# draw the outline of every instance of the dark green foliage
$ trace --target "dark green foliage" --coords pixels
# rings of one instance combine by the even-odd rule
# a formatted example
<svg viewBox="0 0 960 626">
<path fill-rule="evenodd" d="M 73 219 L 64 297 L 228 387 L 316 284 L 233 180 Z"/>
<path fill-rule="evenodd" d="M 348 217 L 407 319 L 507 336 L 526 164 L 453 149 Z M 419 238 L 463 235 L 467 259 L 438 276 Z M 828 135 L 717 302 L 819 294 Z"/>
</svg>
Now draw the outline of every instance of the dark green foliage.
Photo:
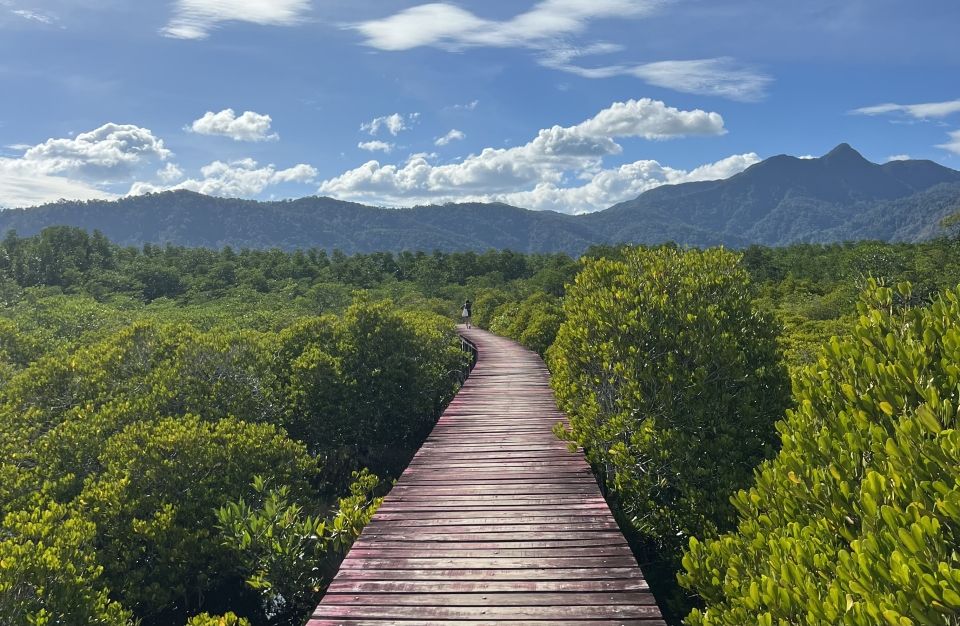
<svg viewBox="0 0 960 626">
<path fill-rule="evenodd" d="M 940 291 L 960 284 L 960 244 L 955 240 L 940 239 L 918 244 L 887 244 L 873 242 L 821 245 L 803 244 L 780 248 L 750 247 L 744 251 L 744 263 L 758 287 L 759 305 L 774 312 L 784 327 L 780 342 L 792 368 L 813 362 L 819 346 L 833 335 L 843 335 L 849 333 L 855 319 L 858 292 L 867 285 L 870 278 L 881 279 L 893 284 L 905 281 L 913 282 L 912 303 L 922 303 Z"/>
<path fill-rule="evenodd" d="M 3 243 L 4 254 L 0 256 L 0 263 L 20 286 L 42 285 L 64 287 L 76 284 L 81 277 L 92 269 L 110 270 L 114 267 L 113 247 L 98 230 L 91 236 L 80 230 L 64 226 L 53 226 L 44 230 L 38 237 L 26 240 L 17 239 L 14 233 L 8 233 Z"/>
<path fill-rule="evenodd" d="M 272 481 L 289 486 L 296 502 L 308 502 L 311 495 L 309 481 L 317 473 L 317 465 L 304 448 L 272 425 L 252 425 L 230 418 L 208 423 L 195 416 L 188 415 L 176 418 L 137 422 L 110 438 L 99 459 L 102 471 L 87 481 L 78 499 L 97 528 L 97 555 L 105 569 L 105 579 L 113 593 L 139 616 L 153 622 L 181 619 L 203 607 L 203 598 L 224 583 L 223 572 L 230 569 L 231 559 L 216 531 L 215 510 L 231 499 L 249 494 L 254 475 L 269 475 Z"/>
<path fill-rule="evenodd" d="M 289 621 L 312 610 L 316 603 L 317 591 L 333 574 L 334 556 L 343 556 L 373 515 L 382 500 L 372 495 L 379 482 L 377 477 L 364 471 L 354 474 L 349 497 L 341 498 L 332 517 L 311 516 L 291 500 L 288 484 L 270 490 L 259 475 L 253 480 L 254 497 L 250 505 L 243 497 L 217 510 L 218 528 L 224 546 L 234 551 L 236 571 L 260 597 L 262 613 L 274 623 Z"/>
<path fill-rule="evenodd" d="M 482 290 L 517 288 L 526 295 L 536 289 L 561 296 L 564 283 L 569 281 L 576 269 L 573 261 L 563 254 L 525 255 L 506 250 L 500 251 L 442 253 L 381 252 L 349 256 L 336 249 L 331 255 L 317 249 L 288 253 L 277 250 L 234 250 L 228 246 L 219 251 L 145 244 L 142 249 L 122 248 L 109 243 L 98 232 L 91 235 L 74 228 L 60 227 L 47 229 L 35 237 L 21 238 L 10 232 L 0 245 L 0 295 L 13 303 L 24 298 L 23 288 L 34 288 L 26 297 L 42 288 L 46 297 L 55 293 L 86 294 L 101 302 L 129 296 L 131 305 L 149 302 L 160 308 L 171 302 L 197 304 L 241 296 L 245 304 L 286 298 L 285 306 L 293 305 L 302 313 L 343 311 L 352 301 L 352 291 L 360 289 L 374 291 L 399 302 L 419 298 L 434 298 L 445 301 L 445 314 L 454 314 L 454 302 L 467 296 L 476 299 Z M 269 308 L 281 308 L 278 301 Z"/>
<path fill-rule="evenodd" d="M 749 482 L 753 466 L 773 452 L 774 424 L 789 401 L 787 379 L 776 349 L 776 325 L 752 306 L 748 277 L 734 254 L 720 250 L 682 252 L 663 248 L 627 250 L 623 261 L 587 260 L 563 303 L 566 319 L 549 354 L 554 386 L 560 404 L 570 417 L 571 429 L 563 434 L 584 447 L 590 460 L 604 471 L 605 482 L 615 491 L 622 510 L 642 535 L 670 552 L 688 536 L 730 527 L 734 515 L 727 494 Z"/>
<path fill-rule="evenodd" d="M 702 596 L 706 607 L 691 614 L 687 623 L 704 626 L 753 624 L 944 625 L 956 624 L 960 609 L 960 568 L 956 556 L 960 537 L 960 440 L 957 421 L 960 399 L 960 289 L 949 290 L 925 307 L 909 307 L 913 294 L 905 282 L 895 291 L 871 283 L 858 307 L 859 316 L 849 338 L 834 339 L 820 351 L 817 361 L 799 371 L 794 386 L 797 405 L 778 426 L 783 443 L 780 453 L 757 470 L 753 487 L 732 498 L 739 517 L 736 531 L 703 541 L 691 540 L 681 581 Z"/>
<path fill-rule="evenodd" d="M 482 251 L 493 248 L 525 252 L 578 252 L 594 241 L 597 234 L 577 217 L 548 212 L 529 211 L 503 204 L 467 204 L 420 207 L 400 210 L 376 208 L 329 198 L 309 197 L 291 201 L 266 202 L 205 196 L 185 190 L 125 198 L 118 201 L 59 202 L 32 209 L 11 209 L 0 212 L 0 233 L 12 229 L 31 236 L 52 225 L 66 225 L 103 232 L 109 239 L 124 245 L 167 244 L 218 249 L 228 245 L 236 248 L 327 249 L 339 249 L 349 254 L 409 250 Z"/>
<path fill-rule="evenodd" d="M 373 303 L 361 301 L 349 307 L 340 320 L 331 316 L 306 320 L 283 331 L 279 337 L 281 359 L 287 364 L 280 373 L 281 396 L 287 399 L 283 421 L 289 431 L 326 459 L 328 481 L 341 482 L 359 467 L 369 467 L 375 472 L 396 475 L 403 467 L 411 449 L 425 437 L 441 409 L 450 398 L 456 373 L 463 367 L 465 356 L 459 349 L 451 326 L 433 315 L 398 312 L 389 302 Z"/>
<path fill-rule="evenodd" d="M 952 239 L 960 237 L 960 210 L 951 213 L 942 219 L 940 225 Z"/>
</svg>

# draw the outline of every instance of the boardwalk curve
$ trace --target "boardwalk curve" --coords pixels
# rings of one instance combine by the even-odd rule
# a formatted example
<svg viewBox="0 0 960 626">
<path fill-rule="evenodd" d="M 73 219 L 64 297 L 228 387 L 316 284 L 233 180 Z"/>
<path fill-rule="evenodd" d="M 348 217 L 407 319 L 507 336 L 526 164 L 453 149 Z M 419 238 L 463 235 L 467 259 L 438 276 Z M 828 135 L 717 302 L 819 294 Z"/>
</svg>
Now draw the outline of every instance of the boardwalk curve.
<svg viewBox="0 0 960 626">
<path fill-rule="evenodd" d="M 481 330 L 461 328 L 461 334 L 478 348 L 478 361 L 470 376 L 345 559 L 308 626 L 401 624 L 405 626 L 434 625 L 653 625 L 663 624 L 657 605 L 580 451 L 572 454 L 550 429 L 564 417 L 557 409 L 546 368 L 538 356 L 515 343 Z"/>
</svg>

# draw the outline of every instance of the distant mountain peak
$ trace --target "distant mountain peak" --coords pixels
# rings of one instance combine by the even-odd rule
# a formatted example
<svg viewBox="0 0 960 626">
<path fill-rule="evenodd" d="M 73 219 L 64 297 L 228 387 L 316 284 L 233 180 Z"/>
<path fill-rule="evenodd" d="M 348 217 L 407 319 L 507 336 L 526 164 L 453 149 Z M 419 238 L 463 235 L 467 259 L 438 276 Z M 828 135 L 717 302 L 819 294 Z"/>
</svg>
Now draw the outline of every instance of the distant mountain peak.
<svg viewBox="0 0 960 626">
<path fill-rule="evenodd" d="M 842 238 L 908 238 L 931 235 L 947 204 L 960 196 L 960 172 L 928 161 L 902 161 L 880 165 L 869 161 L 847 143 L 841 143 L 821 157 L 806 160 L 780 154 L 751 166 L 736 176 L 707 184 L 689 183 L 650 190 L 590 219 L 601 224 L 610 237 L 653 244 L 670 238 L 681 243 L 741 245 L 758 242 L 777 245 L 800 241 L 827 241 Z"/>
<path fill-rule="evenodd" d="M 868 162 L 861 154 L 848 143 L 841 143 L 820 158 L 828 161 L 835 162 L 847 161 Z"/>
</svg>

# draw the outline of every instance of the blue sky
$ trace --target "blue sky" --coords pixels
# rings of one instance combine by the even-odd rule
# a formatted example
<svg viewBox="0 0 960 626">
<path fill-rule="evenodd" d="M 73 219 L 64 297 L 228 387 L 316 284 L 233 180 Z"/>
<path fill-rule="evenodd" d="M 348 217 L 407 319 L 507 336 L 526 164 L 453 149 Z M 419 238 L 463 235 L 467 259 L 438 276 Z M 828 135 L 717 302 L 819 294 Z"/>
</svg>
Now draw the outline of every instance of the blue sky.
<svg viewBox="0 0 960 626">
<path fill-rule="evenodd" d="M 434 2 L 337 0 L 0 0 L 0 206 L 25 206 L 63 198 L 115 197 L 181 187 L 217 195 L 270 199 L 318 194 L 390 207 L 465 200 L 502 201 L 530 208 L 576 213 L 601 209 L 660 184 L 727 177 L 772 154 L 820 155 L 844 140 L 878 163 L 893 158 L 926 158 L 960 169 L 960 4 L 952 0 L 807 0 L 543 0 Z"/>
</svg>

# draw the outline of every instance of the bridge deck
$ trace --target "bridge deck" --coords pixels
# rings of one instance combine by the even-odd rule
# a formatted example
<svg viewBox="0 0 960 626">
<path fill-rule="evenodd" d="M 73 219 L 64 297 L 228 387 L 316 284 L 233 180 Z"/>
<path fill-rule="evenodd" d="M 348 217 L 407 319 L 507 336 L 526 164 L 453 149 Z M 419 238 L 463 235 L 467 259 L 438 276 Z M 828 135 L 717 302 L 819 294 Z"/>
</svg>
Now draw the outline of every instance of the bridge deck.
<svg viewBox="0 0 960 626">
<path fill-rule="evenodd" d="M 478 347 L 479 358 L 473 372 L 347 556 L 308 626 L 401 624 L 405 626 L 461 624 L 479 625 L 663 625 L 658 607 L 580 451 L 572 453 L 550 432 L 553 425 L 563 419 L 548 383 L 548 372 L 537 355 L 510 341 L 476 329 L 461 329 L 462 334 Z"/>
</svg>

